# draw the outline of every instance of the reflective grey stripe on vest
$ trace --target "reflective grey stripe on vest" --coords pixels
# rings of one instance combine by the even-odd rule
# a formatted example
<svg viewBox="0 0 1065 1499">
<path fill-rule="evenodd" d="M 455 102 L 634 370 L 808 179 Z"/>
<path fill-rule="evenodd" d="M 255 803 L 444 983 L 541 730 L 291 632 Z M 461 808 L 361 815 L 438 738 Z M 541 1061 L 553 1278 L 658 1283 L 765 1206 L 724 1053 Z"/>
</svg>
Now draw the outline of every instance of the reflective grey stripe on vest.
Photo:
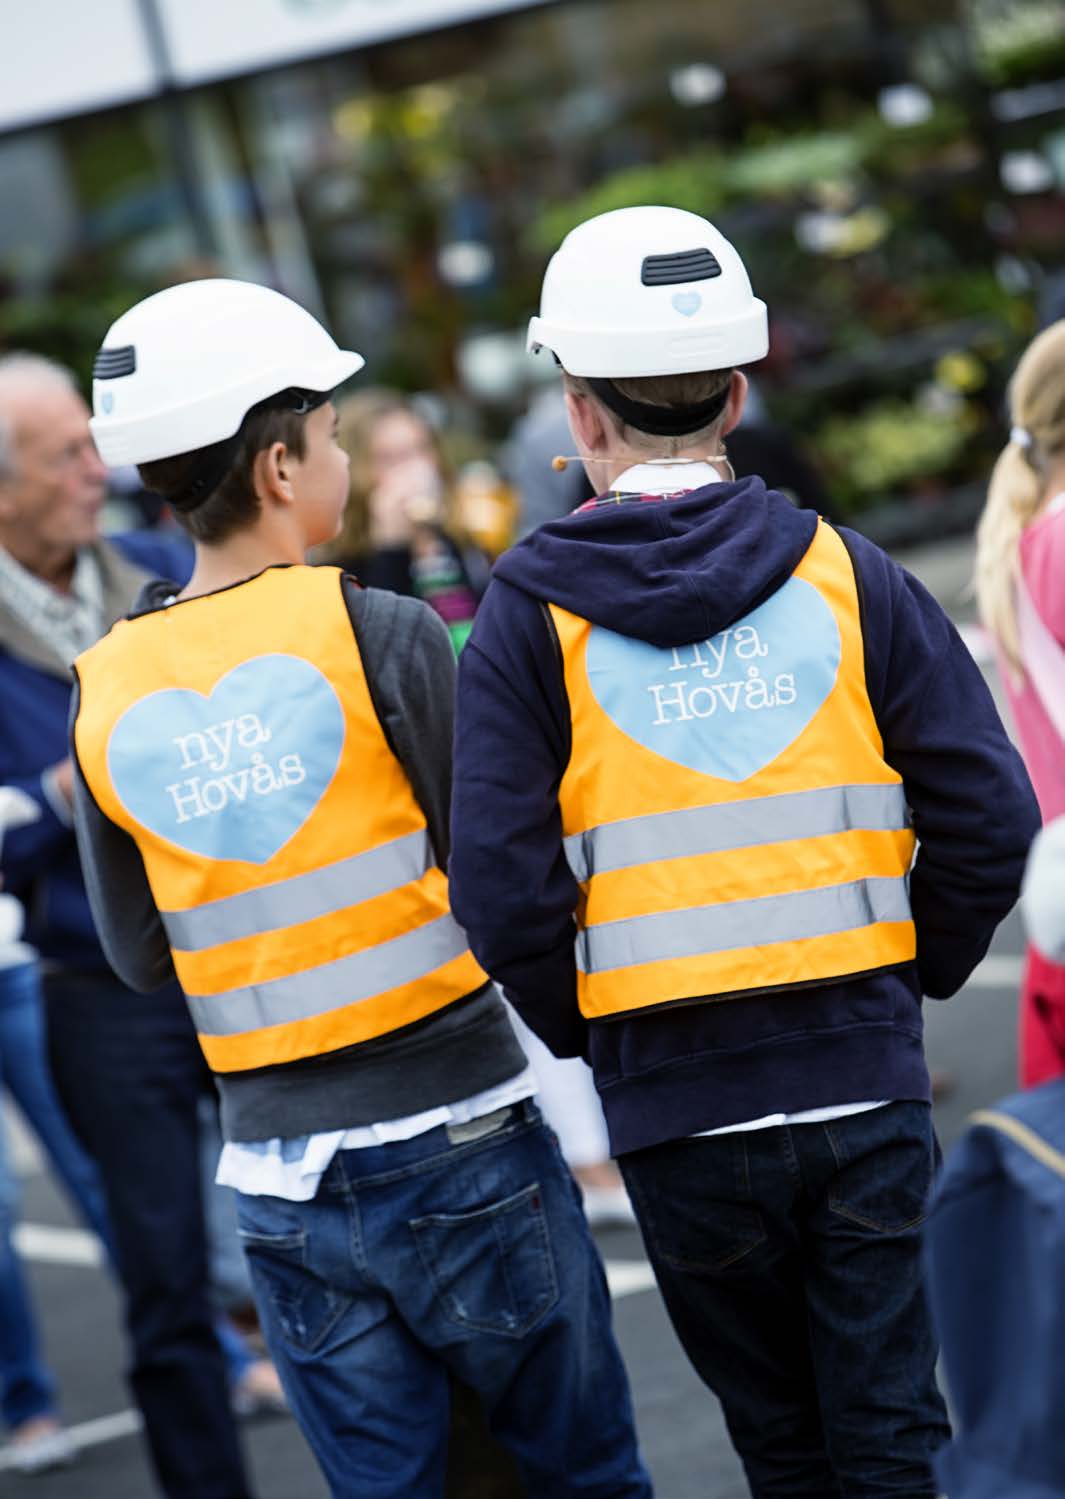
<svg viewBox="0 0 1065 1499">
<path fill-rule="evenodd" d="M 419 980 L 468 950 L 466 935 L 448 913 L 417 929 L 358 953 L 297 973 L 212 996 L 187 996 L 196 1029 L 206 1035 L 229 1035 L 292 1022 L 372 998 L 391 989 Z"/>
<path fill-rule="evenodd" d="M 184 911 L 165 911 L 160 913 L 172 948 L 185 952 L 200 951 L 217 945 L 294 926 L 371 899 L 419 879 L 433 863 L 428 831 L 424 828 L 366 852 L 256 890 L 251 890 Z"/>
<path fill-rule="evenodd" d="M 582 882 L 599 873 L 666 860 L 854 830 L 896 830 L 909 826 L 908 809 L 902 784 L 833 787 L 768 796 L 735 803 L 722 803 L 620 820 L 564 838 L 565 854 L 576 878 Z"/>
<path fill-rule="evenodd" d="M 582 973 L 594 973 L 671 959 L 713 955 L 725 951 L 776 944 L 859 929 L 878 922 L 903 922 L 912 920 L 905 877 L 876 877 L 836 886 L 659 913 L 593 925 L 579 932 L 577 940 L 577 966 Z"/>
</svg>

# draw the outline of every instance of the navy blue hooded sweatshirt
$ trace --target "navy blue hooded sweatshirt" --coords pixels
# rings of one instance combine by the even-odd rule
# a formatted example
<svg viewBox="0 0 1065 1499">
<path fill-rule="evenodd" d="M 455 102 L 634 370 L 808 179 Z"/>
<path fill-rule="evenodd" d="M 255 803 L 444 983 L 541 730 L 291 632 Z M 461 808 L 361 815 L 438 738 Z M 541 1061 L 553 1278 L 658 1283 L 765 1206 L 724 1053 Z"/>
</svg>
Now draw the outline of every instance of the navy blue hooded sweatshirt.
<svg viewBox="0 0 1065 1499">
<path fill-rule="evenodd" d="M 920 583 L 863 537 L 843 531 L 858 582 L 869 696 L 884 743 L 885 759 L 902 777 L 919 844 L 909 890 L 917 935 L 916 963 L 875 975 L 803 989 L 688 1004 L 621 1019 L 585 1021 L 577 1008 L 574 936 L 578 886 L 563 853 L 557 791 L 571 753 L 570 722 L 559 648 L 545 603 L 550 601 L 607 629 L 667 648 L 709 638 L 748 614 L 786 582 L 809 547 L 818 520 L 754 478 L 708 486 L 677 498 L 602 504 L 545 525 L 501 558 L 460 661 L 452 816 L 451 899 L 475 953 L 528 1023 L 558 1055 L 585 1055 L 592 1063 L 615 1154 L 766 1115 L 872 1100 L 926 1100 L 931 1096 L 922 1043 L 922 994 L 945 999 L 963 985 L 1017 896 L 1027 850 L 1038 827 L 1038 811 L 1024 767 L 1008 739 L 982 676 L 946 615 Z"/>
</svg>

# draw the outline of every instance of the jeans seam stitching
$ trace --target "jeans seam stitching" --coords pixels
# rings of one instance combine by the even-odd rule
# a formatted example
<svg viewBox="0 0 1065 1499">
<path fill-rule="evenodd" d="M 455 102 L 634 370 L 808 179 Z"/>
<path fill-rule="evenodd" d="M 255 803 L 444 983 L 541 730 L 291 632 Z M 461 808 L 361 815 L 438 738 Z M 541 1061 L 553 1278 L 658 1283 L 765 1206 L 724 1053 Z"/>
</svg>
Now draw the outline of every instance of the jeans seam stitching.
<svg viewBox="0 0 1065 1499">
<path fill-rule="evenodd" d="M 361 1216 L 354 1187 L 345 1175 L 345 1185 L 344 1196 L 348 1211 L 350 1250 L 353 1265 L 364 1281 L 369 1281 L 369 1262 L 363 1239 Z"/>
<path fill-rule="evenodd" d="M 658 1255 L 665 1263 L 673 1268 L 700 1273 L 714 1272 L 726 1269 L 757 1249 L 767 1241 L 767 1234 L 763 1231 L 757 1237 L 737 1248 L 721 1259 L 706 1261 L 683 1259 L 660 1250 Z"/>
<path fill-rule="evenodd" d="M 834 1214 L 881 1234 L 887 1235 L 906 1232 L 926 1222 L 927 1215 L 924 1211 L 899 1224 L 891 1224 L 865 1216 L 843 1205 L 839 1200 L 830 1196 L 828 1200 L 829 1211 Z"/>
</svg>

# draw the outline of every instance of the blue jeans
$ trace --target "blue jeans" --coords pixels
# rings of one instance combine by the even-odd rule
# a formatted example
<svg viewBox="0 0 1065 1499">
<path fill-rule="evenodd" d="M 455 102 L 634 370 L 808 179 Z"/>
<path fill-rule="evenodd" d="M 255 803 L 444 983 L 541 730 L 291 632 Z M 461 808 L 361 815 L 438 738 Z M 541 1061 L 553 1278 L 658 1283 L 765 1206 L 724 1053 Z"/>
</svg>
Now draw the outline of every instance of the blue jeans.
<svg viewBox="0 0 1065 1499">
<path fill-rule="evenodd" d="M 12 1096 L 43 1147 L 81 1217 L 111 1250 L 111 1240 L 101 1189 L 94 1166 L 73 1135 L 55 1091 L 47 1061 L 40 984 L 36 963 L 30 962 L 0 969 L 0 1094 L 6 1091 Z M 56 1394 L 54 1381 L 41 1359 L 28 1285 L 11 1237 L 17 1206 L 17 1188 L 0 1129 L 0 1413 L 10 1428 L 34 1418 L 55 1413 Z"/>
<path fill-rule="evenodd" d="M 602 1266 L 584 1218 L 579 1194 L 535 1105 L 528 1101 L 470 1125 L 439 1127 L 407 1141 L 337 1153 L 311 1202 L 239 1195 L 238 1214 L 266 1336 L 293 1409 L 337 1499 L 440 1499 L 445 1487 L 449 1371 L 478 1392 L 493 1432 L 515 1457 L 530 1495 L 568 1499 L 649 1499 L 652 1487 L 638 1455 L 626 1375 L 611 1331 L 609 1298 Z"/>
<path fill-rule="evenodd" d="M 625 1155 L 619 1161 L 672 1322 L 693 1366 L 719 1399 L 755 1498 L 871 1499 L 887 1495 L 929 1499 L 938 1493 L 931 1458 L 949 1436 L 945 1407 L 935 1383 L 936 1346 L 922 1285 L 921 1226 L 939 1156 L 927 1103 L 901 1102 L 839 1120 L 678 1141 Z"/>
</svg>

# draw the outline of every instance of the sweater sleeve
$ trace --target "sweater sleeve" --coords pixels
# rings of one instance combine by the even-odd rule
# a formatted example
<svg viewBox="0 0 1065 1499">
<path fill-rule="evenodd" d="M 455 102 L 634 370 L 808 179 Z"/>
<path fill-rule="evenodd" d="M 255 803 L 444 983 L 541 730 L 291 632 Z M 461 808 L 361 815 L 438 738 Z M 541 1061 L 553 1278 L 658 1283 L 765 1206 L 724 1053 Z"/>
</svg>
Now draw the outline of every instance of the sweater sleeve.
<svg viewBox="0 0 1065 1499">
<path fill-rule="evenodd" d="M 846 533 L 862 592 L 867 685 L 889 763 L 902 777 L 919 845 L 910 880 L 910 896 L 917 937 L 917 967 L 924 993 L 941 999 L 957 992 L 986 953 L 996 927 L 1017 901 L 1028 849 L 1039 825 L 1038 809 L 1024 765 L 1008 737 L 981 672 L 948 617 L 920 582 L 861 537 Z"/>
<path fill-rule="evenodd" d="M 569 758 L 569 720 L 560 667 L 544 616 L 533 599 L 497 579 L 490 584 L 459 666 L 450 877 L 453 908 L 479 961 L 499 984 L 527 1023 L 558 1056 L 585 1055 L 588 1029 L 577 1007 L 574 915 L 580 890 L 564 856 L 557 789 Z"/>
<path fill-rule="evenodd" d="M 80 703 L 80 686 L 75 676 L 70 716 L 74 798 L 74 825 L 86 891 L 100 943 L 111 967 L 128 986 L 143 993 L 155 990 L 175 977 L 169 945 L 149 884 L 140 850 L 130 835 L 107 818 L 95 800 L 81 770 L 73 742 L 73 729 Z"/>
<path fill-rule="evenodd" d="M 455 659 L 446 626 L 429 606 L 417 600 L 374 589 L 361 589 L 354 579 L 345 576 L 342 585 L 374 706 L 391 748 L 402 765 L 425 817 L 438 863 L 445 869 L 450 851 L 449 808 L 451 794 Z"/>
</svg>

